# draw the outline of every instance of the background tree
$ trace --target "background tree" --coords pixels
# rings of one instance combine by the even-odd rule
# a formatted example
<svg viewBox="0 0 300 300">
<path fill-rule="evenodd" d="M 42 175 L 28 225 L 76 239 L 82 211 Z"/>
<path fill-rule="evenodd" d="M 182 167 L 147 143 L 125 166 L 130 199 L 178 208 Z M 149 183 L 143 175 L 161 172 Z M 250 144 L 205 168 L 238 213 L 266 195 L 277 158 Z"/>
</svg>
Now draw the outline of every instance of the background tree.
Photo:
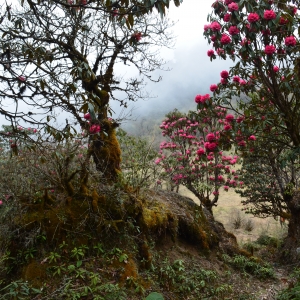
<svg viewBox="0 0 300 300">
<path fill-rule="evenodd" d="M 172 39 L 168 30 L 170 26 L 166 19 L 161 19 L 158 14 L 150 13 L 155 6 L 162 17 L 170 1 L 101 1 L 95 0 L 41 1 L 25 0 L 13 7 L 7 5 L 2 7 L 0 47 L 2 51 L 0 65 L 0 79 L 1 83 L 0 100 L 0 112 L 10 123 L 14 131 L 25 122 L 44 130 L 58 142 L 67 137 L 73 137 L 76 133 L 75 125 L 79 125 L 90 137 L 90 147 L 88 155 L 93 157 L 98 169 L 111 178 L 115 178 L 120 168 L 120 151 L 115 135 L 114 128 L 118 126 L 118 122 L 107 118 L 111 114 L 110 101 L 115 100 L 125 107 L 128 102 L 147 96 L 141 91 L 146 79 L 156 81 L 161 78 L 151 78 L 151 72 L 162 67 L 163 63 L 158 54 L 160 48 L 171 44 Z M 137 70 L 138 76 L 131 78 L 123 78 L 116 75 L 115 68 L 118 63 Z M 59 112 L 65 112 L 66 123 L 63 125 L 58 117 Z M 179 1 L 175 0 L 175 4 L 179 6 Z"/>
<path fill-rule="evenodd" d="M 226 109 L 216 106 L 211 103 L 209 94 L 203 96 L 197 95 L 195 100 L 198 104 L 199 108 L 197 112 L 190 112 L 187 114 L 182 114 L 176 110 L 167 114 L 161 126 L 162 134 L 167 140 L 161 143 L 159 155 L 156 161 L 157 164 L 161 164 L 165 171 L 166 178 L 176 186 L 181 184 L 188 188 L 199 200 L 202 205 L 212 212 L 212 207 L 217 204 L 220 189 L 222 186 L 226 192 L 231 187 L 236 187 L 239 183 L 234 167 L 238 160 L 238 156 L 234 156 L 222 151 L 231 150 L 231 144 L 232 140 L 229 133 L 231 126 L 232 115 L 227 113 Z"/>
<path fill-rule="evenodd" d="M 293 165 L 299 161 L 300 132 L 299 123 L 300 112 L 299 99 L 300 94 L 299 83 L 299 38 L 297 30 L 299 25 L 299 16 L 297 15 L 298 1 L 237 1 L 228 0 L 213 2 L 213 12 L 208 19 L 212 22 L 204 27 L 204 35 L 214 47 L 206 53 L 214 60 L 217 55 L 224 59 L 239 60 L 230 70 L 229 75 L 221 80 L 214 90 L 215 101 L 220 104 L 233 109 L 239 109 L 244 118 L 244 124 L 239 126 L 241 132 L 246 132 L 249 124 L 253 125 L 251 130 L 257 129 L 263 138 L 259 144 L 259 133 L 258 136 L 259 149 L 263 151 L 262 159 L 268 168 L 272 170 L 271 176 L 275 176 L 282 200 L 282 207 L 286 207 L 290 215 L 288 237 L 286 241 L 287 251 L 294 259 L 296 255 L 296 249 L 299 245 L 300 235 L 300 198 L 298 193 L 295 172 L 291 172 Z M 279 168 L 281 164 L 281 153 L 283 153 L 289 169 L 287 173 L 291 180 L 283 180 L 283 174 L 284 170 Z M 234 107 L 232 99 L 240 99 L 248 96 L 247 100 L 238 100 L 238 106 Z M 264 159 L 273 155 L 271 161 Z M 276 215 L 279 211 L 275 209 L 272 213 Z M 263 200 L 259 196 L 256 201 Z M 256 97 L 250 97 L 254 92 Z M 288 157 L 284 152 L 289 152 Z M 265 198 L 267 202 L 271 198 Z"/>
</svg>

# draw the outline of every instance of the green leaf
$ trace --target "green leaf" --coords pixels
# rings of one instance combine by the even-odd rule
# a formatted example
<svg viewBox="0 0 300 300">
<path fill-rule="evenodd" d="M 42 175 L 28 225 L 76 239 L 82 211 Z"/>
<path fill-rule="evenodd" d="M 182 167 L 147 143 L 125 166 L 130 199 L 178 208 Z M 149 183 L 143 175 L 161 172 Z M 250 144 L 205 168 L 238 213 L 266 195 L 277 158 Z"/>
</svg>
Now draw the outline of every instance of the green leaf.
<svg viewBox="0 0 300 300">
<path fill-rule="evenodd" d="M 155 292 L 153 292 L 147 296 L 145 300 L 164 300 L 164 298 L 162 294 Z"/>
<path fill-rule="evenodd" d="M 77 268 L 81 266 L 82 265 L 82 261 L 80 260 L 79 262 L 78 260 L 76 264 Z"/>
<path fill-rule="evenodd" d="M 88 103 L 89 113 L 90 113 L 91 119 L 92 121 L 96 121 L 96 117 L 94 107 L 91 103 Z"/>
</svg>

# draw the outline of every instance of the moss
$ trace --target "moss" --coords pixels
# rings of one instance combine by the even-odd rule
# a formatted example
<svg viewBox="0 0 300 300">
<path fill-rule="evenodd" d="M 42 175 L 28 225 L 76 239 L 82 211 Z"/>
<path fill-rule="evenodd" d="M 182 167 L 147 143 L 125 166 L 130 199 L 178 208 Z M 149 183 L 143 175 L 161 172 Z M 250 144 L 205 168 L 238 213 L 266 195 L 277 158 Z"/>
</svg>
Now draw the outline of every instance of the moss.
<svg viewBox="0 0 300 300">
<path fill-rule="evenodd" d="M 120 282 L 121 284 L 125 284 L 127 279 L 129 278 L 136 279 L 138 278 L 138 268 L 135 262 L 132 258 L 130 258 L 125 262 L 121 263 L 122 265 L 123 271 L 120 278 Z"/>
<path fill-rule="evenodd" d="M 98 206 L 99 196 L 96 190 L 94 189 L 92 193 L 92 208 L 94 213 L 98 212 L 99 211 Z"/>
<path fill-rule="evenodd" d="M 139 254 L 141 258 L 141 262 L 140 264 L 141 268 L 150 269 L 151 269 L 152 265 L 152 255 L 150 250 L 149 245 L 146 239 L 144 238 L 142 242 L 139 246 Z"/>
<path fill-rule="evenodd" d="M 111 124 L 107 121 L 103 126 L 103 127 L 107 128 L 107 131 L 101 133 L 99 138 L 95 134 L 95 138 L 93 144 L 93 157 L 96 164 L 97 169 L 103 173 L 105 178 L 109 181 L 115 181 L 120 173 L 121 153 L 120 146 L 116 137 L 116 133 Z"/>
<path fill-rule="evenodd" d="M 23 279 L 27 281 L 35 287 L 41 287 L 46 278 L 47 278 L 46 267 L 45 265 L 40 263 L 36 261 L 33 261 L 23 268 L 23 276 L 22 274 Z"/>
</svg>

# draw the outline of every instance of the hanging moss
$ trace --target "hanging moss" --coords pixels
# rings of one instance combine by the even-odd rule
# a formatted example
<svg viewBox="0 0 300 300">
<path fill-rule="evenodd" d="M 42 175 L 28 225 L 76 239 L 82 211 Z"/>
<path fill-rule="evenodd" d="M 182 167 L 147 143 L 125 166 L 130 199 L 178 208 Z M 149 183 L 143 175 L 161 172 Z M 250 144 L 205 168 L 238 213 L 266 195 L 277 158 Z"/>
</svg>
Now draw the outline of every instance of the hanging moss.
<svg viewBox="0 0 300 300">
<path fill-rule="evenodd" d="M 99 137 L 95 135 L 92 149 L 92 153 L 97 169 L 102 172 L 105 178 L 108 182 L 115 181 L 120 173 L 121 153 L 120 146 L 116 137 L 115 126 L 112 122 L 107 120 L 103 122 L 103 129 Z"/>
</svg>

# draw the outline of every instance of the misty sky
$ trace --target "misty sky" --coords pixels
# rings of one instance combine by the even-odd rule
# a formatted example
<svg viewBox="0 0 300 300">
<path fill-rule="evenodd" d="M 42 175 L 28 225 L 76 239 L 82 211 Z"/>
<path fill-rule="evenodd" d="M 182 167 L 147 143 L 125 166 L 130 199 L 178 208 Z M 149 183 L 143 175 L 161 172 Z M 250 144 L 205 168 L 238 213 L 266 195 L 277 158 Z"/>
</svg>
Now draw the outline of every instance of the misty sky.
<svg viewBox="0 0 300 300">
<path fill-rule="evenodd" d="M 181 6 L 177 8 L 172 4 L 170 8 L 168 17 L 177 22 L 173 29 L 173 33 L 177 37 L 174 49 L 161 51 L 162 57 L 169 62 L 166 66 L 172 71 L 160 71 L 154 72 L 153 77 L 163 76 L 163 80 L 158 83 L 149 83 L 145 88 L 154 98 L 143 100 L 130 104 L 128 109 L 122 114 L 118 103 L 111 103 L 112 109 L 117 113 L 112 117 L 117 118 L 127 116 L 128 121 L 123 122 L 122 125 L 125 129 L 134 128 L 145 118 L 158 119 L 162 120 L 165 114 L 176 108 L 182 111 L 196 108 L 194 98 L 196 94 L 204 94 L 209 92 L 209 86 L 213 83 L 218 83 L 220 79 L 220 72 L 232 65 L 232 61 L 216 60 L 211 63 L 206 53 L 211 48 L 203 36 L 203 30 L 204 24 L 207 24 L 207 16 L 211 11 L 211 5 L 214 0 L 183 0 Z M 64 123 L 65 116 L 61 115 L 57 120 Z M 12 3 L 17 3 L 18 0 L 11 0 Z M 118 76 L 123 74 L 114 74 Z M 132 115 L 129 114 L 132 109 Z"/>
<path fill-rule="evenodd" d="M 174 33 L 177 37 L 176 42 L 175 49 L 166 51 L 164 58 L 171 61 L 167 65 L 173 70 L 166 72 L 158 72 L 162 75 L 163 79 L 160 83 L 148 84 L 146 88 L 153 95 L 158 96 L 154 99 L 144 100 L 131 104 L 130 108 L 134 108 L 134 119 L 140 120 L 141 118 L 156 117 L 160 115 L 164 115 L 175 108 L 182 110 L 195 109 L 194 98 L 196 94 L 202 94 L 209 93 L 209 85 L 220 82 L 220 72 L 232 65 L 232 61 L 215 60 L 211 63 L 206 53 L 211 47 L 204 38 L 203 33 L 204 24 L 207 24 L 207 16 L 211 11 L 211 5 L 214 0 L 183 0 L 181 6 L 177 8 L 173 5 L 169 11 L 169 17 L 174 20 L 178 21 L 174 28 Z M 117 112 L 119 107 L 112 106 Z M 123 126 L 128 127 L 129 122 Z"/>
</svg>

